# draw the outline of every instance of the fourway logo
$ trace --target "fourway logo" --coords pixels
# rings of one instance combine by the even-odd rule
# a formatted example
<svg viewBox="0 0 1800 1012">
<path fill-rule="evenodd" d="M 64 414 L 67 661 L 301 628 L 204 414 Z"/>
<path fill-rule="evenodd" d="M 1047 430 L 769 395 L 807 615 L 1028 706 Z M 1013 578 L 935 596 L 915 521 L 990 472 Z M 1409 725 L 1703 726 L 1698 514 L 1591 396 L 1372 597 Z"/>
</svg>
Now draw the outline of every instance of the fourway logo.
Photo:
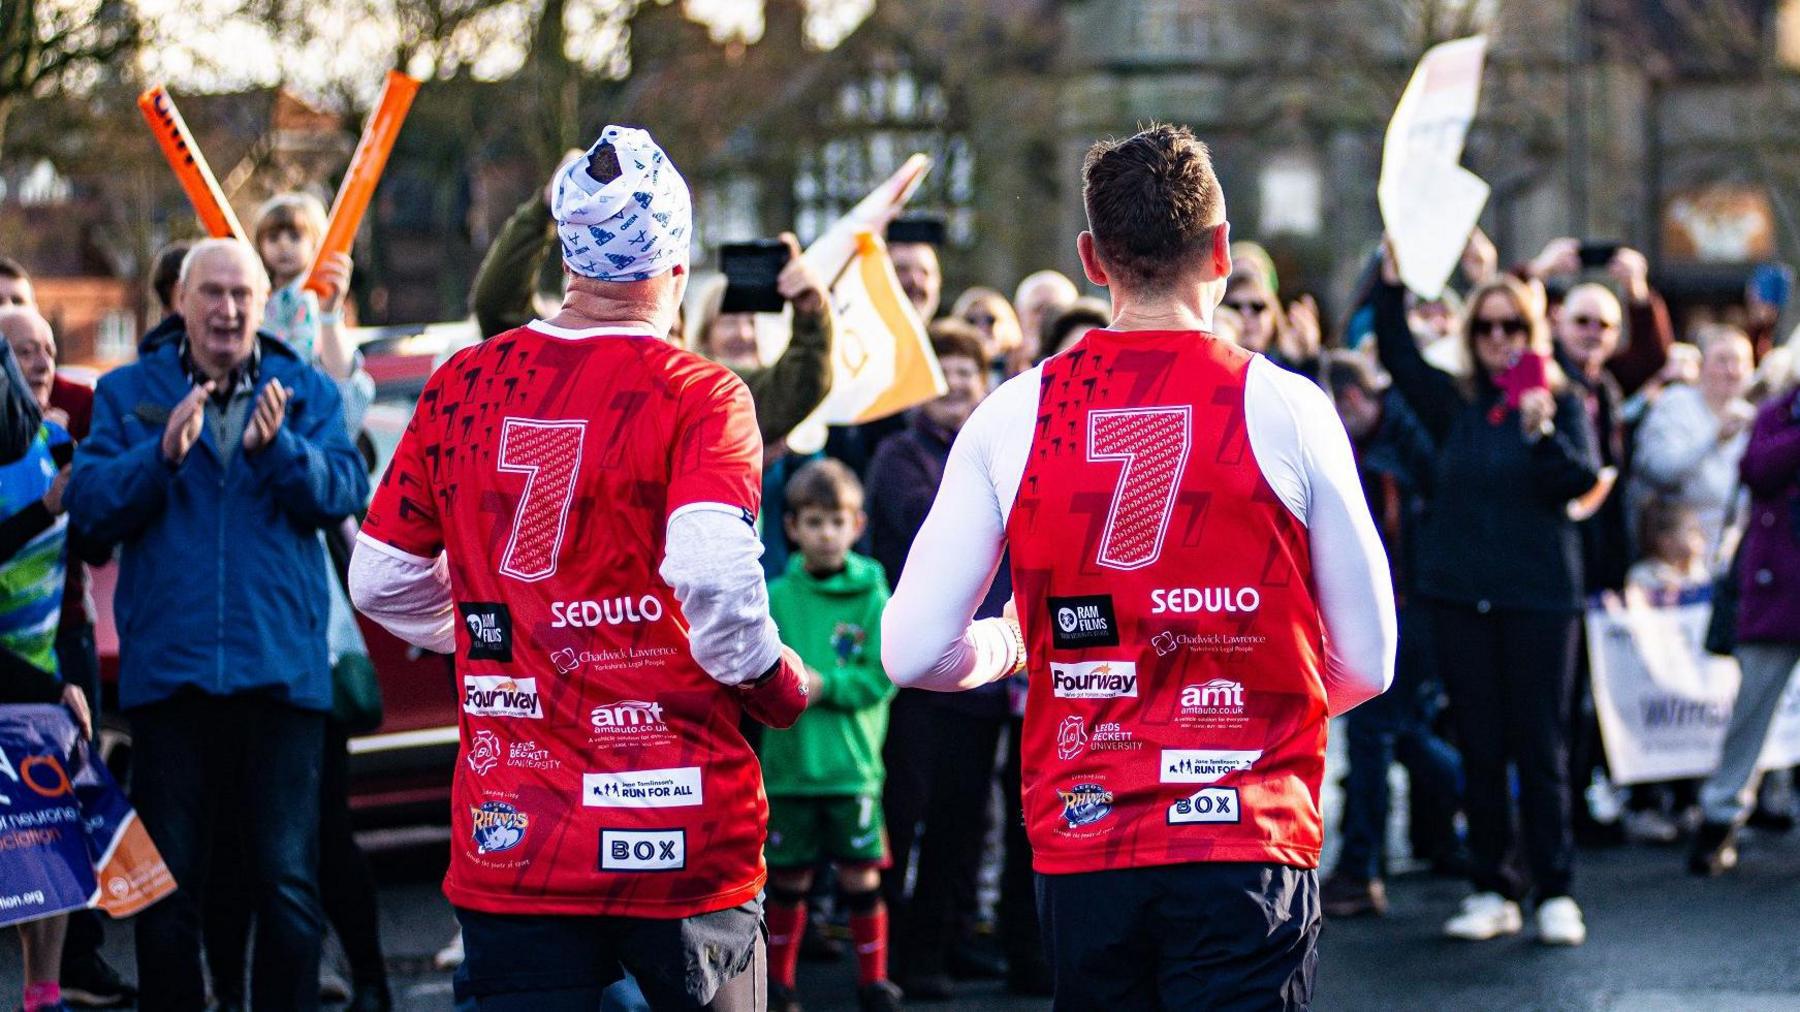
<svg viewBox="0 0 1800 1012">
<path fill-rule="evenodd" d="M 583 775 L 583 805 L 589 807 L 622 808 L 660 808 L 698 806 L 704 802 L 700 767 L 684 767 L 611 773 L 587 773 Z"/>
<path fill-rule="evenodd" d="M 513 678 L 505 676 L 468 675 L 464 679 L 465 690 L 463 708 L 469 715 L 541 719 L 542 711 L 535 678 Z"/>
<path fill-rule="evenodd" d="M 1215 783 L 1228 774 L 1250 770 L 1262 754 L 1262 750 L 1164 749 L 1161 754 L 1161 783 Z"/>
<path fill-rule="evenodd" d="M 1058 698 L 1069 699 L 1134 698 L 1138 696 L 1138 680 L 1135 663 L 1122 661 L 1103 661 L 1069 664 L 1051 663 L 1053 693 Z"/>
</svg>

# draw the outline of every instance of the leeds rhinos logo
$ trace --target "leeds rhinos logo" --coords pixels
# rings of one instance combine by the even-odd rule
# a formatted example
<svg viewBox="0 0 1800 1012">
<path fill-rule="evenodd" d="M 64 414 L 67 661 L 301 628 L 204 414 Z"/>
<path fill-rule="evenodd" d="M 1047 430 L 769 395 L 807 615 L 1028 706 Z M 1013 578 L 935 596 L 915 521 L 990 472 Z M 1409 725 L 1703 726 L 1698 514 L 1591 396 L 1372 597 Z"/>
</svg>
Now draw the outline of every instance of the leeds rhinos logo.
<svg viewBox="0 0 1800 1012">
<path fill-rule="evenodd" d="M 529 825 L 529 816 L 507 802 L 489 801 L 471 807 L 472 835 L 479 855 L 510 850 L 522 843 Z"/>
<path fill-rule="evenodd" d="M 1079 783 L 1066 790 L 1059 790 L 1058 794 L 1063 802 L 1062 818 L 1071 829 L 1093 824 L 1111 815 L 1115 795 L 1098 783 Z"/>
</svg>

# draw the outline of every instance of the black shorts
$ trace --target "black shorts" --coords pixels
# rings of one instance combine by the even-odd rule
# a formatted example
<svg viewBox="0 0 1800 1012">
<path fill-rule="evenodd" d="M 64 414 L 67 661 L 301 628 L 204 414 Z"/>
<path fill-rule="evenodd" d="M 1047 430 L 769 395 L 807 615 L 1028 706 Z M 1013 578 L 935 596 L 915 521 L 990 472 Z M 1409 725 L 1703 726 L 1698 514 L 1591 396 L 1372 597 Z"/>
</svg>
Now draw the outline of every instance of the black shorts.
<svg viewBox="0 0 1800 1012">
<path fill-rule="evenodd" d="M 760 1010 L 766 1006 L 766 949 L 760 900 L 736 907 L 674 920 L 546 915 L 496 915 L 458 908 L 456 912 L 463 931 L 466 959 L 454 978 L 458 1008 L 472 1007 L 485 1012 L 596 1012 L 604 990 L 630 971 L 653 1009 L 710 1009 L 732 1012 Z"/>
<path fill-rule="evenodd" d="M 1055 1010 L 1306 1010 L 1311 1006 L 1321 919 L 1317 871 L 1279 865 L 1239 863 L 1194 863 L 1074 874 L 1037 876 L 1037 900 L 1047 957 L 1054 971 Z"/>
</svg>

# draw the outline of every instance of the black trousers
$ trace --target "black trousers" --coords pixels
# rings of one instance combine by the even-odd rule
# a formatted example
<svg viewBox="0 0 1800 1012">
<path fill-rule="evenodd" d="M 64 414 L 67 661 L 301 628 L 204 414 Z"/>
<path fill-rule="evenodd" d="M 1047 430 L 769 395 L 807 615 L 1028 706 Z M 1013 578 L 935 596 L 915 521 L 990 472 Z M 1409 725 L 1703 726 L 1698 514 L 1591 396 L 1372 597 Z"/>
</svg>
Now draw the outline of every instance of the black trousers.
<svg viewBox="0 0 1800 1012">
<path fill-rule="evenodd" d="M 1032 853 L 1025 826 L 1022 805 L 1022 718 L 1014 717 L 1009 720 L 1006 746 L 1001 769 L 1001 784 L 1004 803 L 1004 849 L 998 915 L 1003 952 L 1013 974 L 1023 974 L 1029 968 L 1041 967 L 1045 958 L 1035 898 L 1034 874 L 1031 867 Z"/>
<path fill-rule="evenodd" d="M 967 935 L 970 925 L 957 923 L 959 910 L 973 909 L 1000 734 L 1007 721 L 974 715 L 931 701 L 923 690 L 902 689 L 892 702 L 884 758 L 887 772 L 882 803 L 894 862 L 883 875 L 883 889 L 891 917 L 898 926 L 894 948 L 895 976 L 942 972 L 949 944 Z M 905 889 L 915 841 L 919 849 L 914 890 L 909 899 Z"/>
<path fill-rule="evenodd" d="M 251 1004 L 258 1009 L 307 1010 L 319 1007 L 318 972 L 323 925 L 318 896 L 319 780 L 325 714 L 300 710 L 260 696 L 214 697 L 191 693 L 128 711 L 134 737 L 132 800 L 179 888 L 135 917 L 140 1009 L 188 1012 L 206 1007 L 201 965 L 202 911 L 211 846 L 241 846 L 256 915 Z M 215 833 L 215 826 L 233 823 L 242 829 L 238 840 L 227 843 Z"/>
<path fill-rule="evenodd" d="M 1463 759 L 1472 879 L 1476 889 L 1518 900 L 1535 891 L 1540 900 L 1568 894 L 1571 883 L 1574 853 L 1569 772 L 1570 710 L 1580 621 L 1576 614 L 1495 609 L 1483 612 L 1471 607 L 1439 603 L 1436 614 L 1439 668 L 1447 688 Z M 1520 829 L 1515 829 L 1509 765 L 1517 771 Z M 1520 868 L 1521 837 L 1526 868 Z"/>
<path fill-rule="evenodd" d="M 1303 1010 L 1311 1008 L 1321 916 L 1316 870 L 1256 863 L 1196 863 L 1037 877 L 1037 894 L 1047 953 L 1053 968 L 1055 1012 L 1135 1010 Z"/>
<path fill-rule="evenodd" d="M 320 786 L 319 848 L 320 898 L 326 917 L 342 943 L 355 986 L 386 990 L 386 971 L 379 931 L 378 890 L 368 859 L 354 839 L 349 806 L 348 738 L 341 726 L 327 718 Z M 214 847 L 204 922 L 207 960 L 215 996 L 221 1003 L 242 1004 L 244 999 L 245 959 L 254 906 L 241 855 L 241 845 L 228 843 Z"/>
</svg>

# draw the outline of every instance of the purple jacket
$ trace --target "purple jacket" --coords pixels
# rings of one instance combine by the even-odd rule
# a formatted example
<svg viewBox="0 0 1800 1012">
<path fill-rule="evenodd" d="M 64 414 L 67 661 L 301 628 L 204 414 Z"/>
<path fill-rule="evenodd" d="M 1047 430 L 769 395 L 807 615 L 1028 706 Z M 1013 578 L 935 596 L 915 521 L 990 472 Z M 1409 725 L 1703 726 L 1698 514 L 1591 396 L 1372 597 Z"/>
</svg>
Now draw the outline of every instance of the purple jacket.
<svg viewBox="0 0 1800 1012">
<path fill-rule="evenodd" d="M 1740 549 L 1741 599 L 1738 620 L 1738 639 L 1748 642 L 1800 643 L 1800 389 L 1767 402 L 1759 412 L 1740 466 L 1741 481 L 1751 494 L 1750 518 Z"/>
</svg>

